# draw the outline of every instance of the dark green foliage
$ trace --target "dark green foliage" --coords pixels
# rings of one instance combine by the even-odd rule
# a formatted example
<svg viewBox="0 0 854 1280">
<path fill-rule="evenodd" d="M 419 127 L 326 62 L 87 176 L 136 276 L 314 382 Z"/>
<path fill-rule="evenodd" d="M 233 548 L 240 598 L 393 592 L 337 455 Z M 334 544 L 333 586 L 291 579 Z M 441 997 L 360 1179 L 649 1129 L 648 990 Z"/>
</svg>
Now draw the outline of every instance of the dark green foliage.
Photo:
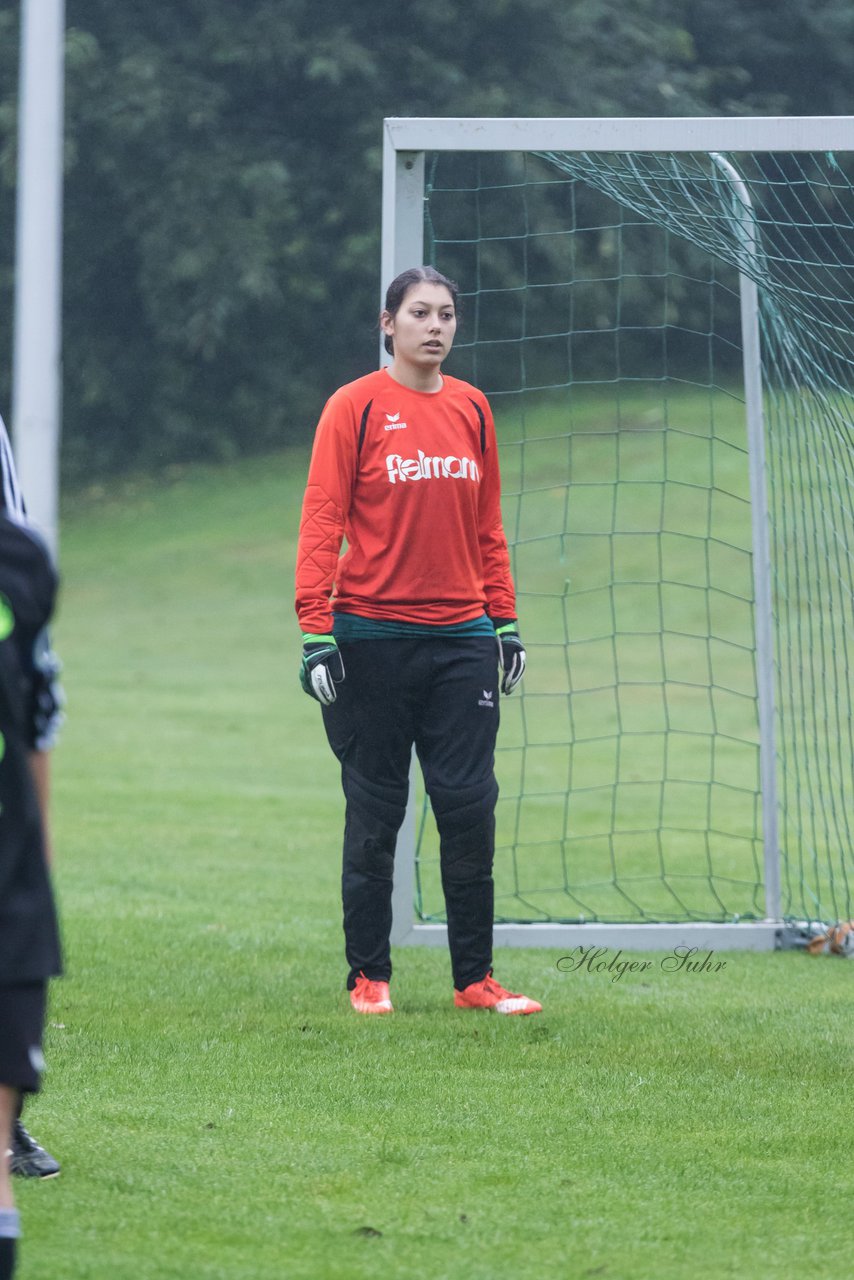
<svg viewBox="0 0 854 1280">
<path fill-rule="evenodd" d="M 767 2 L 687 5 L 686 0 L 641 0 L 629 7 L 614 0 L 473 0 L 465 5 L 436 2 L 310 5 L 304 0 L 150 0 L 144 5 L 118 5 L 110 0 L 68 0 L 65 234 L 65 468 L 71 474 L 257 451 L 309 434 L 324 398 L 335 385 L 370 368 L 377 357 L 372 321 L 379 293 L 381 123 L 386 115 L 533 115 L 692 114 L 738 110 L 844 111 L 854 48 L 851 13 L 841 4 L 787 0 L 786 20 Z M 10 381 L 18 4 L 0 0 L 0 401 L 8 411 Z"/>
</svg>

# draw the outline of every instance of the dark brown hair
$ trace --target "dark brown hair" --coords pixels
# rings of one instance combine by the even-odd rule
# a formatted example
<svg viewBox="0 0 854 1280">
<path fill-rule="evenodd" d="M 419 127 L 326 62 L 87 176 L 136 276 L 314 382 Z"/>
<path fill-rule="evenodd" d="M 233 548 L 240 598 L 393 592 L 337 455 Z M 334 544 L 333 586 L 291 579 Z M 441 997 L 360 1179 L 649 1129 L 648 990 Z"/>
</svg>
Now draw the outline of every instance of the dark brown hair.
<svg viewBox="0 0 854 1280">
<path fill-rule="evenodd" d="M 455 311 L 459 318 L 459 287 L 457 283 L 447 278 L 433 267 L 425 265 L 408 269 L 402 272 L 392 281 L 387 290 L 384 309 L 393 318 L 402 304 L 409 289 L 418 282 L 425 282 L 446 287 L 450 293 Z M 384 345 L 387 353 L 393 355 L 393 339 L 387 333 L 384 337 Z"/>
</svg>

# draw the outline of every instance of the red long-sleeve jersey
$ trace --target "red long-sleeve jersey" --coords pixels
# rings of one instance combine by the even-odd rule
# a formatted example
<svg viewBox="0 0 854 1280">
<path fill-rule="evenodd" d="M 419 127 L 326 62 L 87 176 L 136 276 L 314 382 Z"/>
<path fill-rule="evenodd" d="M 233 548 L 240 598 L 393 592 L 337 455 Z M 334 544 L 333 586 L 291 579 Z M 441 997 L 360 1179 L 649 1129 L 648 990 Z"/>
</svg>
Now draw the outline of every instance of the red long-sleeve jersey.
<svg viewBox="0 0 854 1280">
<path fill-rule="evenodd" d="M 303 632 L 326 634 L 332 630 L 332 609 L 376 619 L 444 625 L 468 622 L 486 611 L 491 617 L 515 618 L 515 597 L 500 509 L 500 478 L 494 422 L 486 397 L 473 386 L 445 374 L 439 393 L 417 392 L 398 383 L 382 369 L 340 388 L 327 402 L 317 428 L 302 512 L 296 569 L 296 610 Z M 348 548 L 340 557 L 344 537 Z"/>
</svg>

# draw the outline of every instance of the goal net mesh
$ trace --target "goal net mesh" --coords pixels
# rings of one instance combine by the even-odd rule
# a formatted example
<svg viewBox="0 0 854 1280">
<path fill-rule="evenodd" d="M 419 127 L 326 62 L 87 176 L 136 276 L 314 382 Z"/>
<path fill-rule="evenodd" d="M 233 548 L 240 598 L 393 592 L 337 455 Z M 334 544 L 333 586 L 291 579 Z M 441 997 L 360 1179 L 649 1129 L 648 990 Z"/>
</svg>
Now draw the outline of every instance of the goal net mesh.
<svg viewBox="0 0 854 1280">
<path fill-rule="evenodd" d="M 854 738 L 850 657 L 854 655 L 854 431 L 852 425 L 854 202 L 852 157 L 828 154 L 441 154 L 427 158 L 427 259 L 462 286 L 463 318 L 449 371 L 477 383 L 491 399 L 499 430 L 505 518 L 529 663 L 521 695 L 502 700 L 495 874 L 497 921 L 731 921 L 765 917 L 751 518 L 739 303 L 739 272 L 759 286 L 773 621 L 778 807 L 783 913 L 786 918 L 835 921 L 854 915 L 851 897 Z M 435 830 L 425 801 L 418 839 L 416 909 L 424 922 L 444 919 Z"/>
</svg>

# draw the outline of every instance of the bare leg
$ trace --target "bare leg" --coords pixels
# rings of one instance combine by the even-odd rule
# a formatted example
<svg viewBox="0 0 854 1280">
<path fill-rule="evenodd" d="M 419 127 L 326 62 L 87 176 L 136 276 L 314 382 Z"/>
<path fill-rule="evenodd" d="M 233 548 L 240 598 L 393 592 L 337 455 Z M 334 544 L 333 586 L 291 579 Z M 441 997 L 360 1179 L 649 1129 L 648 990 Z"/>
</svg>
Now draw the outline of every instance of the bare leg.
<svg viewBox="0 0 854 1280">
<path fill-rule="evenodd" d="M 0 1208 L 14 1208 L 12 1185 L 6 1153 L 11 1145 L 12 1126 L 16 1117 L 19 1099 L 17 1091 L 8 1086 L 0 1085 L 0 1157 Z"/>
</svg>

